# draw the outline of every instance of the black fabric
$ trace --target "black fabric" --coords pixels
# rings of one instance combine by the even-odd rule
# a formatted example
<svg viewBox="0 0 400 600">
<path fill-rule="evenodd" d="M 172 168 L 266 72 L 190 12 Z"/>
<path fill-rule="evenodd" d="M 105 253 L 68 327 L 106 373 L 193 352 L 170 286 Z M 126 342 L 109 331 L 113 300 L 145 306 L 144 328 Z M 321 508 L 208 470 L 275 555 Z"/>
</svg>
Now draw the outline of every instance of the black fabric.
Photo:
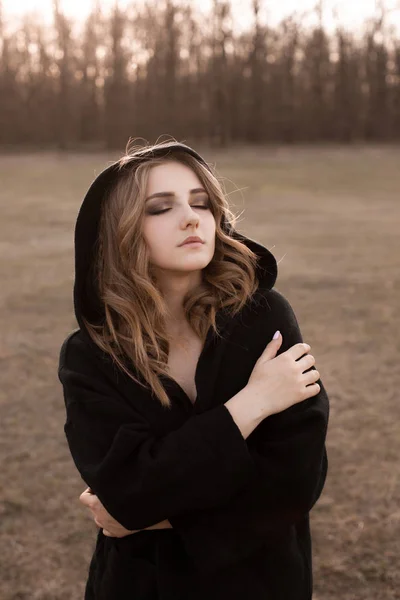
<svg viewBox="0 0 400 600">
<path fill-rule="evenodd" d="M 105 537 L 99 530 L 88 574 L 85 600 L 214 600 L 221 599 L 310 600 L 312 595 L 312 552 L 309 513 L 321 494 L 326 479 L 328 463 L 325 443 L 329 414 L 328 396 L 321 381 L 319 394 L 263 421 L 245 441 L 224 403 L 245 386 L 256 361 L 278 328 L 283 334 L 283 342 L 278 355 L 303 339 L 295 314 L 288 300 L 274 287 L 277 276 L 276 259 L 263 245 L 232 230 L 228 233 L 239 239 L 260 256 L 257 270 L 260 286 L 255 296 L 234 319 L 222 310 L 217 313 L 217 324 L 223 335 L 219 339 L 210 328 L 197 366 L 195 379 L 198 396 L 194 405 L 179 385 L 171 379 L 162 379 L 173 404 L 171 410 L 166 409 L 148 392 L 116 368 L 108 357 L 94 346 L 84 329 L 81 317 L 102 318 L 102 307 L 90 279 L 91 259 L 96 243 L 99 212 L 104 194 L 115 173 L 115 165 L 106 169 L 91 185 L 79 212 L 75 233 L 76 271 L 74 291 L 75 312 L 79 327 L 66 338 L 61 347 L 58 374 L 63 387 L 66 415 L 65 432 L 73 460 L 83 480 L 95 493 L 113 517 L 130 530 L 142 529 L 168 518 L 173 528 L 164 530 L 144 530 L 121 539 Z M 181 144 L 170 144 L 167 150 L 184 149 L 204 162 L 193 150 Z"/>
</svg>

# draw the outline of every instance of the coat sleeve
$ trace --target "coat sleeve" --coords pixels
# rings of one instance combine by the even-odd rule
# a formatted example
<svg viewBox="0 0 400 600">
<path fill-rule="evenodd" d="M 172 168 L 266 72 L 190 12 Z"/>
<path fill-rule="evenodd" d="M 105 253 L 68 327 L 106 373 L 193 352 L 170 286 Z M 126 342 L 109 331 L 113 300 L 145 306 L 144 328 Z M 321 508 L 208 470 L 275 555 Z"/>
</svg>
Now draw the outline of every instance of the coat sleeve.
<svg viewBox="0 0 400 600">
<path fill-rule="evenodd" d="M 96 494 L 106 509 L 117 521 L 129 530 L 142 529 L 185 511 L 219 506 L 236 493 L 255 473 L 255 464 L 240 430 L 223 404 L 203 414 L 192 416 L 180 427 L 161 437 L 155 437 L 145 419 L 120 396 L 99 365 L 90 358 L 75 335 L 61 347 L 58 376 L 62 384 L 66 409 L 65 433 L 71 454 L 82 479 Z"/>
<path fill-rule="evenodd" d="M 320 390 L 318 394 L 281 412 L 264 419 L 246 440 L 256 467 L 256 473 L 241 490 L 220 507 L 190 512 L 169 517 L 171 524 L 182 539 L 186 550 L 200 571 L 209 572 L 241 560 L 266 544 L 276 545 L 291 527 L 310 511 L 320 496 L 326 479 L 328 464 L 325 442 L 329 415 L 329 400 L 323 384 L 319 378 Z M 295 314 L 288 301 L 275 289 L 271 299 L 273 330 L 279 329 L 284 337 L 278 355 L 303 340 Z"/>
</svg>

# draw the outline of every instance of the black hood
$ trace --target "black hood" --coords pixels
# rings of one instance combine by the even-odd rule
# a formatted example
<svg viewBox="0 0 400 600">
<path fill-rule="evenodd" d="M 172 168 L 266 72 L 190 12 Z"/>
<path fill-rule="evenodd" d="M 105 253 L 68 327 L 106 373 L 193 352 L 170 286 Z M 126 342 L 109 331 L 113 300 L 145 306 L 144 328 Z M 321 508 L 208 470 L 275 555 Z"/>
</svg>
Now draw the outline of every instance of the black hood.
<svg viewBox="0 0 400 600">
<path fill-rule="evenodd" d="M 104 306 L 99 297 L 94 275 L 94 255 L 96 248 L 101 211 L 101 204 L 109 188 L 113 185 L 121 171 L 118 161 L 109 166 L 98 175 L 92 183 L 85 196 L 78 214 L 75 229 L 75 271 L 74 294 L 74 306 L 76 318 L 82 332 L 86 334 L 86 328 L 82 320 L 82 314 L 90 323 L 101 323 L 104 318 Z M 259 243 L 239 233 L 224 220 L 221 224 L 223 230 L 232 237 L 241 241 L 260 257 L 257 268 L 257 276 L 260 282 L 259 289 L 270 289 L 274 286 L 277 276 L 277 263 L 275 258 L 269 250 Z M 211 172 L 210 168 L 202 157 L 194 150 L 185 144 L 174 142 L 169 142 L 152 149 L 146 147 L 135 153 L 138 162 L 145 161 L 152 157 L 163 157 L 176 150 L 180 151 L 184 150 L 196 158 Z"/>
</svg>

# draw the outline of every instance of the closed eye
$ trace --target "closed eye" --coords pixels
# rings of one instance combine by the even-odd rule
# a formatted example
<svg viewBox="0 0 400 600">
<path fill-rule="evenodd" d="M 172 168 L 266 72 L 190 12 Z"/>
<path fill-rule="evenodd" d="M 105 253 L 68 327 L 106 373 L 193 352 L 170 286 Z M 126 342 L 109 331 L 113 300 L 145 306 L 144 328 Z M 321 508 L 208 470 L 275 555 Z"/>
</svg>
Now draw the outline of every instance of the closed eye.
<svg viewBox="0 0 400 600">
<path fill-rule="evenodd" d="M 170 210 L 170 208 L 168 208 L 160 211 L 154 212 L 150 212 L 147 214 L 152 215 L 156 215 L 164 213 Z M 197 205 L 199 206 L 194 205 L 193 208 L 210 209 L 210 206 L 202 205 Z"/>
</svg>

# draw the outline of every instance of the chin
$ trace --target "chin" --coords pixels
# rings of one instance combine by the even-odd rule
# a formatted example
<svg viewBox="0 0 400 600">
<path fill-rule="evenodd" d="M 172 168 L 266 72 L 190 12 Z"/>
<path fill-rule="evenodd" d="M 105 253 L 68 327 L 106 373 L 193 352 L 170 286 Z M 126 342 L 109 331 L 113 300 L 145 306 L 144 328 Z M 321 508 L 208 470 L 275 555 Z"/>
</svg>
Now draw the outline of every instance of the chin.
<svg viewBox="0 0 400 600">
<path fill-rule="evenodd" d="M 164 259 L 157 262 L 153 263 L 155 267 L 162 270 L 179 272 L 187 272 L 204 269 L 212 261 L 213 255 L 210 256 L 209 252 L 205 253 L 206 252 L 198 253 L 196 256 L 193 251 L 193 255 L 187 254 L 183 258 L 181 255 L 180 260 L 175 260 L 168 263 L 165 261 L 165 256 L 163 257 Z"/>
<path fill-rule="evenodd" d="M 210 261 L 192 261 L 189 263 L 178 265 L 176 265 L 174 270 L 191 271 L 199 270 L 204 269 L 208 265 Z"/>
<path fill-rule="evenodd" d="M 168 265 L 164 265 L 162 268 L 166 270 L 174 271 L 179 272 L 188 272 L 201 270 L 208 266 L 211 260 L 212 259 L 206 259 L 198 257 L 197 260 L 193 257 L 192 260 L 188 260 L 173 264 Z"/>
</svg>

